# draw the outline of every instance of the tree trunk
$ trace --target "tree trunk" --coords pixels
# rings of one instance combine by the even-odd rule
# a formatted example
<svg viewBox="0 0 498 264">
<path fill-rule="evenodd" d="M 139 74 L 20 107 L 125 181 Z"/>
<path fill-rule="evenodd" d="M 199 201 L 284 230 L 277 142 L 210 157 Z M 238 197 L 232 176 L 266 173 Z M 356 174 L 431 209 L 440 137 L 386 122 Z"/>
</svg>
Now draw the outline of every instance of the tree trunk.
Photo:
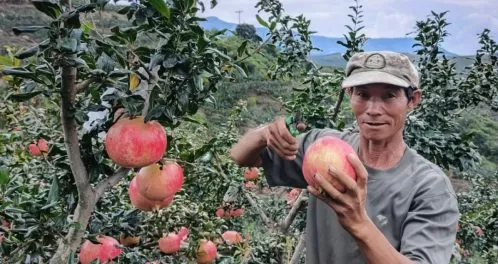
<svg viewBox="0 0 498 264">
<path fill-rule="evenodd" d="M 76 120 L 74 118 L 73 108 L 75 103 L 76 93 L 76 87 L 75 83 L 77 70 L 73 67 L 65 66 L 62 68 L 61 107 L 61 117 L 64 133 L 65 144 L 72 173 L 78 193 L 78 204 L 75 210 L 72 221 L 72 225 L 65 237 L 59 241 L 58 249 L 50 261 L 51 264 L 58 264 L 67 263 L 71 252 L 76 252 L 81 242 L 82 237 L 87 226 L 92 212 L 96 202 L 96 196 L 88 181 L 88 175 L 80 153 L 78 133 Z M 73 60 L 75 55 L 71 55 L 67 57 L 73 56 Z"/>
</svg>

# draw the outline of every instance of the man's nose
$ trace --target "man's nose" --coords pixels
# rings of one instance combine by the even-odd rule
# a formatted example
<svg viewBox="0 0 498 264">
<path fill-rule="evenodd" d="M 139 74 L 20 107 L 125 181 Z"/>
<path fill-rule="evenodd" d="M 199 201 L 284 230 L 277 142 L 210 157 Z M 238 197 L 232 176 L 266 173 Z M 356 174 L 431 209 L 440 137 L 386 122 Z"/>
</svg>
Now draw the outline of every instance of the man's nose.
<svg viewBox="0 0 498 264">
<path fill-rule="evenodd" d="M 380 115 L 382 114 L 383 104 L 382 100 L 375 98 L 370 98 L 367 103 L 367 109 L 366 113 L 369 115 L 375 116 Z"/>
</svg>

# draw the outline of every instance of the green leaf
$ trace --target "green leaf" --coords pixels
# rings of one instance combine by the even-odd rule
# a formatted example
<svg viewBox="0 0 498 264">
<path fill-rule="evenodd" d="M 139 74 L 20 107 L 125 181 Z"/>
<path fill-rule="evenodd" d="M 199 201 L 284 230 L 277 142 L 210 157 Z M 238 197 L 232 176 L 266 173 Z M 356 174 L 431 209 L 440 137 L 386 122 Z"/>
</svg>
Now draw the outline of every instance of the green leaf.
<svg viewBox="0 0 498 264">
<path fill-rule="evenodd" d="M 1 73 L 5 75 L 10 75 L 15 77 L 26 78 L 34 78 L 35 76 L 33 72 L 23 70 L 11 69 L 8 68 L 1 71 L 0 72 Z"/>
<path fill-rule="evenodd" d="M 34 92 L 24 93 L 12 94 L 7 97 L 7 99 L 17 102 L 27 101 L 28 100 L 44 92 L 39 90 Z"/>
<path fill-rule="evenodd" d="M 47 199 L 47 204 L 51 204 L 58 201 L 59 199 L 59 189 L 60 189 L 58 180 L 56 174 L 53 174 L 53 179 L 52 183 Z"/>
<path fill-rule="evenodd" d="M 30 48 L 17 52 L 14 56 L 18 59 L 23 59 L 31 57 L 35 55 L 39 51 L 39 47 L 38 46 L 34 46 Z"/>
<path fill-rule="evenodd" d="M 23 26 L 19 27 L 13 27 L 12 30 L 15 35 L 19 35 L 25 33 L 33 33 L 38 31 L 42 29 L 46 29 L 49 27 L 43 26 Z"/>
<path fill-rule="evenodd" d="M 4 166 L 0 166 L 0 185 L 6 185 L 9 181 L 9 172 L 8 168 Z"/>
<path fill-rule="evenodd" d="M 244 78 L 247 78 L 248 77 L 245 71 L 239 66 L 235 64 L 233 64 L 233 65 Z"/>
<path fill-rule="evenodd" d="M 248 40 L 245 40 L 239 47 L 237 50 L 239 58 L 240 57 L 244 54 L 244 53 L 246 50 L 248 42 Z"/>
<path fill-rule="evenodd" d="M 267 22 L 262 19 L 259 15 L 256 15 L 257 20 L 259 23 L 260 24 L 265 27 L 270 29 L 270 27 Z"/>
<path fill-rule="evenodd" d="M 168 18 L 166 19 L 170 19 L 170 8 L 169 8 L 164 0 L 149 0 L 148 2 L 150 3 L 155 10 L 159 12 L 162 16 Z"/>
<path fill-rule="evenodd" d="M 74 38 L 65 38 L 62 43 L 61 48 L 61 50 L 69 52 L 74 53 L 77 51 L 78 44 L 78 40 Z"/>
<path fill-rule="evenodd" d="M 58 4 L 48 0 L 32 0 L 31 2 L 35 7 L 35 8 L 54 19 L 58 18 L 60 16 L 61 12 L 61 8 Z"/>
<path fill-rule="evenodd" d="M 108 73 L 114 70 L 116 62 L 104 52 L 99 57 L 96 63 L 97 68 L 100 69 L 101 69 L 107 73 Z"/>
<path fill-rule="evenodd" d="M 199 75 L 198 75 L 193 78 L 194 84 L 196 88 L 199 92 L 202 92 L 204 89 L 203 84 L 203 80 L 201 76 Z"/>
</svg>

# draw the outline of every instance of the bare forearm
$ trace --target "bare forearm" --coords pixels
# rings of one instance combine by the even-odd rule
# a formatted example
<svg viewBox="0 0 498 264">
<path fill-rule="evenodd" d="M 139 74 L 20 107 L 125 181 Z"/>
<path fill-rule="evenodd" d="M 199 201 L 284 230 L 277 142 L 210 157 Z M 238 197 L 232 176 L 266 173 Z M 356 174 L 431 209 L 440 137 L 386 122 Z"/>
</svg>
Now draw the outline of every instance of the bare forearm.
<svg viewBox="0 0 498 264">
<path fill-rule="evenodd" d="M 369 221 L 368 224 L 354 235 L 361 251 L 368 264 L 384 264 L 388 263 L 397 264 L 414 264 L 411 260 L 397 251 L 374 224 L 373 222 Z"/>
<path fill-rule="evenodd" d="M 231 159 L 235 161 L 239 166 L 246 166 L 255 167 L 261 165 L 261 160 L 259 155 L 266 146 L 265 135 L 265 127 L 261 127 L 248 132 L 240 139 L 238 143 L 233 146 L 231 150 Z"/>
</svg>

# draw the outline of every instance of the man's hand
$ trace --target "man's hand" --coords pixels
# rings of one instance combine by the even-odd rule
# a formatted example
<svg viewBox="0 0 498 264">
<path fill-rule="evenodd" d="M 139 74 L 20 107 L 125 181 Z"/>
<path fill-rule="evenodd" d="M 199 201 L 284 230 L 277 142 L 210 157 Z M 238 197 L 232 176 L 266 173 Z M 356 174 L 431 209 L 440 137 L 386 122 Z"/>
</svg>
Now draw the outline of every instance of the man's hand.
<svg viewBox="0 0 498 264">
<path fill-rule="evenodd" d="M 280 117 L 266 127 L 266 136 L 267 146 L 274 151 L 281 157 L 288 160 L 294 160 L 298 151 L 298 146 L 296 138 L 292 136 L 288 129 L 284 118 Z"/>
<path fill-rule="evenodd" d="M 363 165 L 356 155 L 348 155 L 348 159 L 351 163 L 357 175 L 357 183 L 343 172 L 338 170 L 332 166 L 329 167 L 329 175 L 337 180 L 346 187 L 344 193 L 339 192 L 330 182 L 320 175 L 315 175 L 315 178 L 320 187 L 320 191 L 308 185 L 308 190 L 313 194 L 333 208 L 337 214 L 339 221 L 344 228 L 354 236 L 358 236 L 363 230 L 362 230 L 370 221 L 365 208 L 365 203 L 367 195 L 367 181 L 368 173 Z"/>
</svg>

